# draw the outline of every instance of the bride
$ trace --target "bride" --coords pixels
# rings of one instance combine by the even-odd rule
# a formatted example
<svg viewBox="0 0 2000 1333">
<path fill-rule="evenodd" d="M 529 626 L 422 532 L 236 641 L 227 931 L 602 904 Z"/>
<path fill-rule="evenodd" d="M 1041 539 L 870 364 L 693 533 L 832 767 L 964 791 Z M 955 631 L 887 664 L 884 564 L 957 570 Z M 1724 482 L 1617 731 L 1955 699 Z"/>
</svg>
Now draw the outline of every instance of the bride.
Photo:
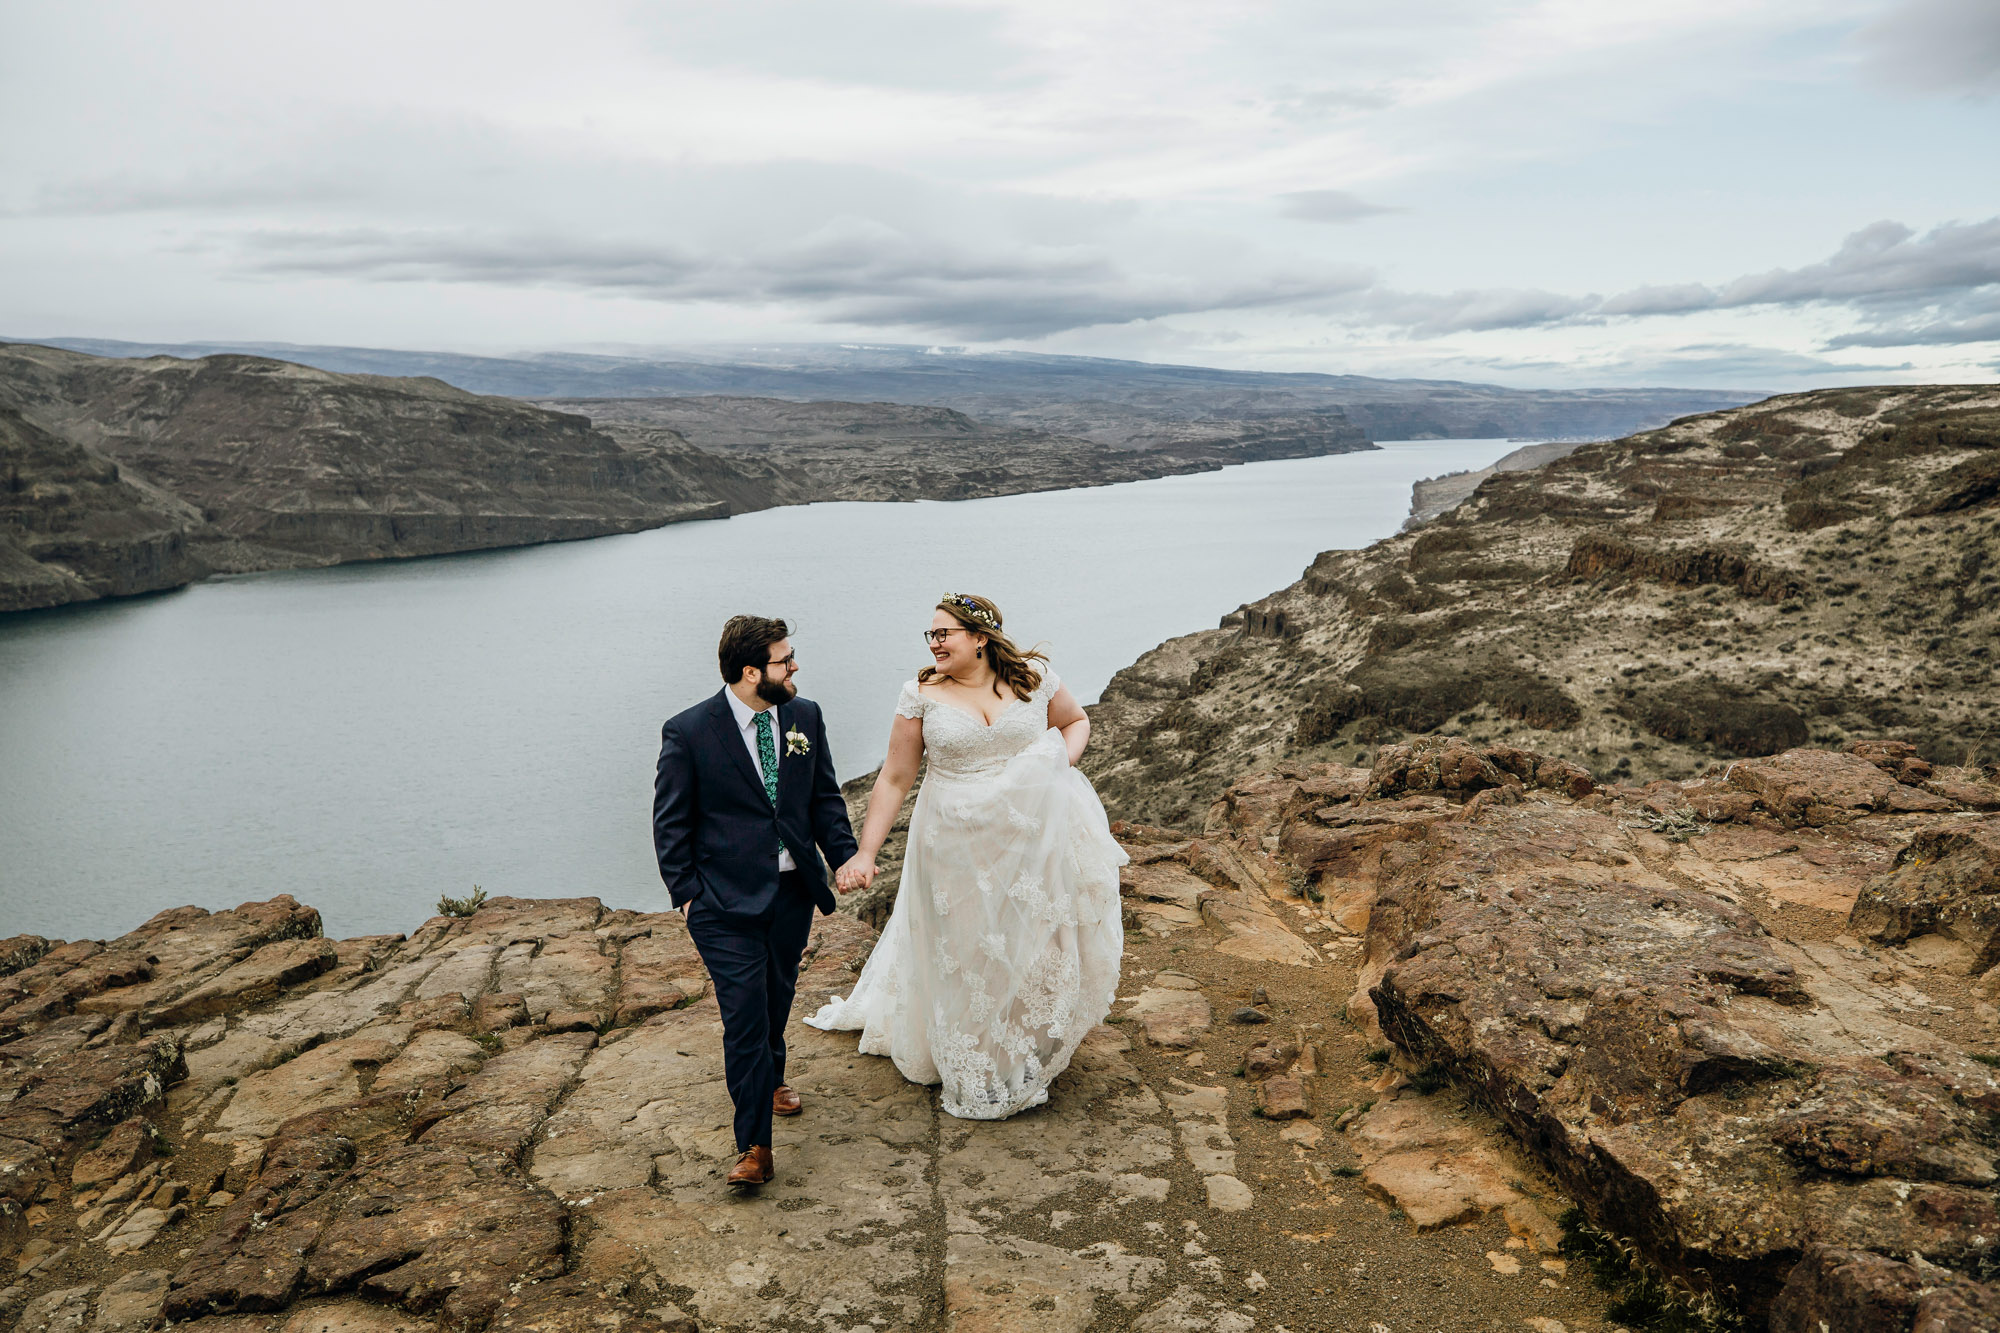
<svg viewBox="0 0 2000 1333">
<path fill-rule="evenodd" d="M 1090 721 L 1037 651 L 1020 652 L 1004 634 L 999 609 L 983 597 L 946 594 L 925 637 L 934 662 L 902 688 L 885 763 L 872 791 L 856 857 L 838 872 L 844 888 L 867 877 L 924 759 L 929 763 L 912 817 L 896 906 L 853 991 L 804 1021 L 825 1030 L 861 1030 L 860 1052 L 889 1055 L 907 1079 L 942 1086 L 942 1109 L 958 1118 L 999 1119 L 1043 1102 L 1084 1035 L 1108 1013 L 1116 989 L 1123 940 L 1117 869 L 1129 859 L 1110 835 L 1105 814 L 1089 782 L 1074 768 L 1087 743 Z"/>
</svg>

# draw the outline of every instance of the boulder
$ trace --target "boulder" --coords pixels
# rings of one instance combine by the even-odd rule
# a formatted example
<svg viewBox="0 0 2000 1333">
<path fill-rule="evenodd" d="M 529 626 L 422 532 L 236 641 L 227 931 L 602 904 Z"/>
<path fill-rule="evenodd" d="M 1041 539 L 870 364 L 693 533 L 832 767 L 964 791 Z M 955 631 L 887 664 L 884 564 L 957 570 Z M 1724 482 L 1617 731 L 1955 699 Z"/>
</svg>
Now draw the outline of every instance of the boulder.
<svg viewBox="0 0 2000 1333">
<path fill-rule="evenodd" d="M 1938 825 L 1918 833 L 1898 855 L 1890 872 L 1870 882 L 1858 897 L 1850 916 L 1850 926 L 1857 935 L 1884 943 L 1901 944 L 1928 933 L 1944 936 L 1964 948 L 1963 970 L 1977 974 L 2000 962 L 2000 816 L 1988 815 L 1969 821 Z"/>
<path fill-rule="evenodd" d="M 1766 759 L 1743 760 L 1710 771 L 1720 786 L 1749 796 L 1753 807 L 1785 825 L 1820 827 L 1849 822 L 1867 813 L 1935 813 L 1957 809 L 1955 802 L 1902 782 L 1863 756 L 1810 749 L 1792 749 Z"/>
<path fill-rule="evenodd" d="M 1770 1333 L 1880 1333 L 1885 1330 L 1917 1330 L 1921 1333 L 1985 1333 L 2000 1326 L 2000 1284 L 1979 1282 L 1920 1260 L 1909 1262 L 1870 1252 L 1817 1244 L 1808 1247 L 1771 1308 Z"/>
<path fill-rule="evenodd" d="M 153 1158 L 158 1142 L 158 1132 L 145 1117 L 133 1117 L 115 1126 L 98 1145 L 79 1157 L 72 1168 L 71 1185 L 79 1191 L 101 1187 L 127 1174 Z"/>
</svg>

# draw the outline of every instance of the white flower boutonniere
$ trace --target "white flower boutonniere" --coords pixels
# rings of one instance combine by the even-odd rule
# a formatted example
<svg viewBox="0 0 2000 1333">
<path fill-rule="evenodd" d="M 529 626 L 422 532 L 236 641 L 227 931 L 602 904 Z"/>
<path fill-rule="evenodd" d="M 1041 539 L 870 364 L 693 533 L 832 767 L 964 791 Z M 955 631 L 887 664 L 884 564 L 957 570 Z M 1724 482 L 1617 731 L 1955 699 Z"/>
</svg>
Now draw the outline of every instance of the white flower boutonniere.
<svg viewBox="0 0 2000 1333">
<path fill-rule="evenodd" d="M 795 727 L 785 732 L 787 756 L 808 754 L 810 750 L 810 744 L 804 733 Z"/>
</svg>

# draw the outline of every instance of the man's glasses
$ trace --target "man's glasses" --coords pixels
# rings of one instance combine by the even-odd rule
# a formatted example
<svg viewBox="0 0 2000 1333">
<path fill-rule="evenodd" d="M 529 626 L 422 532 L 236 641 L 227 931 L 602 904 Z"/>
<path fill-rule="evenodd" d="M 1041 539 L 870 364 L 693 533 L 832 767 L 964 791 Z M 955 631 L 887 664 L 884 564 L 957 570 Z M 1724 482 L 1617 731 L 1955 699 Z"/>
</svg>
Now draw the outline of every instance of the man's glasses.
<svg viewBox="0 0 2000 1333">
<path fill-rule="evenodd" d="M 766 669 L 773 667 L 783 666 L 789 671 L 796 667 L 796 657 L 795 652 L 782 659 L 772 660 L 766 664 Z"/>
<path fill-rule="evenodd" d="M 925 631 L 922 636 L 925 642 L 932 646 L 942 646 L 950 634 L 956 632 L 968 632 L 959 627 L 950 627 Z"/>
</svg>

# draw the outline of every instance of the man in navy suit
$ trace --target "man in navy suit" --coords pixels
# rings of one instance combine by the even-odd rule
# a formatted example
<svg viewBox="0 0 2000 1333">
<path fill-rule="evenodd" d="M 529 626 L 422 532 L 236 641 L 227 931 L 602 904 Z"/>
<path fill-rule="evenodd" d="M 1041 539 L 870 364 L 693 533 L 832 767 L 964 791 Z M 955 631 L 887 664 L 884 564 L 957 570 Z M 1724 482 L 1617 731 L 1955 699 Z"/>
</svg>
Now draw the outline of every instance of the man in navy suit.
<svg viewBox="0 0 2000 1333">
<path fill-rule="evenodd" d="M 711 977 L 723 1020 L 725 1077 L 732 1100 L 738 1161 L 727 1177 L 730 1187 L 755 1187 L 773 1178 L 772 1115 L 798 1115 L 802 1102 L 784 1081 L 786 1028 L 814 906 L 829 915 L 837 906 L 820 856 L 843 868 L 837 880 L 842 893 L 870 882 L 873 868 L 856 861 L 858 848 L 838 786 L 819 707 L 797 695 L 793 678 L 799 669 L 783 620 L 738 615 L 725 624 L 718 651 L 724 690 L 664 723 L 655 789 L 654 836 L 660 874 Z"/>
</svg>

